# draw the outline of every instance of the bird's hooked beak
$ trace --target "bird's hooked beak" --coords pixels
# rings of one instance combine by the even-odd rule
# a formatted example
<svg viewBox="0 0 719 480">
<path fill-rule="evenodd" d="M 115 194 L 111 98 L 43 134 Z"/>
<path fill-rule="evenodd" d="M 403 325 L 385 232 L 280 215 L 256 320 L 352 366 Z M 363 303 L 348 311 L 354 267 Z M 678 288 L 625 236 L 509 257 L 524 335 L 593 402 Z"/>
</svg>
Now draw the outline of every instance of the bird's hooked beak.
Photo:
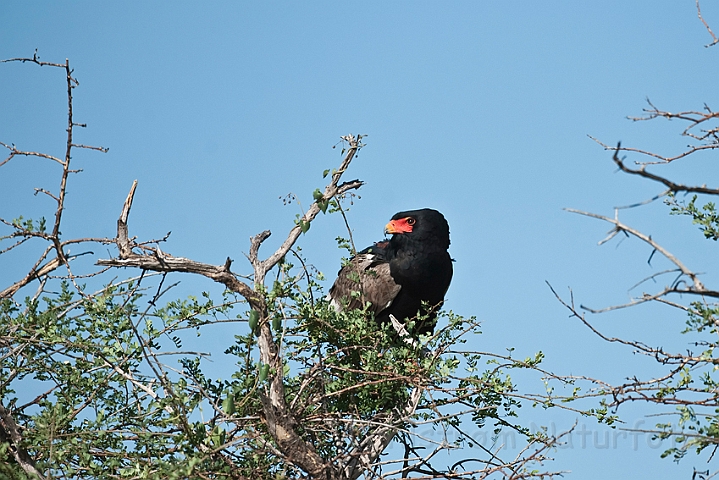
<svg viewBox="0 0 719 480">
<path fill-rule="evenodd" d="M 407 218 L 392 220 L 385 226 L 385 234 L 403 234 L 412 232 L 412 224 L 408 223 Z"/>
</svg>

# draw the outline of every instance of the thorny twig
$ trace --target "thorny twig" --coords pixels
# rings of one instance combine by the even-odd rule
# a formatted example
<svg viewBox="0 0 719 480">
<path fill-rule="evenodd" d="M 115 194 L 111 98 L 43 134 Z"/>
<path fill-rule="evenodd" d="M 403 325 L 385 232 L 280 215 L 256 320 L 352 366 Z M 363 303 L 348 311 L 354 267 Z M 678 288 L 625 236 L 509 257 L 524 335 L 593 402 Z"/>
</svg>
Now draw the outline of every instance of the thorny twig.
<svg viewBox="0 0 719 480">
<path fill-rule="evenodd" d="M 40 61 L 36 51 L 32 58 L 16 58 L 0 61 L 0 63 L 14 62 L 33 63 L 37 65 L 63 69 L 65 75 L 67 95 L 67 126 L 66 131 L 65 154 L 62 159 L 44 153 L 20 150 L 16 146 L 0 142 L 2 146 L 9 150 L 9 156 L 0 163 L 0 168 L 16 156 L 34 156 L 51 160 L 62 165 L 62 172 L 57 193 L 53 193 L 43 189 L 36 189 L 36 192 L 43 193 L 53 200 L 55 204 L 54 219 L 49 233 L 35 231 L 19 224 L 0 219 L 2 223 L 12 226 L 16 231 L 11 236 L 24 238 L 39 237 L 49 242 L 50 247 L 44 251 L 29 272 L 20 280 L 0 292 L 0 298 L 10 298 L 21 288 L 34 280 L 42 277 L 62 266 L 67 267 L 69 279 L 74 283 L 74 276 L 71 270 L 65 248 L 69 243 L 78 243 L 99 241 L 103 243 L 108 243 L 106 239 L 75 239 L 69 242 L 61 240 L 61 230 L 62 216 L 64 211 L 67 188 L 67 181 L 70 174 L 78 171 L 70 169 L 73 147 L 86 148 L 106 152 L 105 148 L 73 144 L 74 127 L 85 125 L 74 122 L 73 113 L 73 89 L 80 84 L 74 77 L 68 60 L 63 64 Z M 42 264 L 52 251 L 54 257 Z M 4 251 L 18 246 L 23 242 L 19 242 Z M 81 288 L 75 284 L 78 292 L 82 292 Z"/>
</svg>

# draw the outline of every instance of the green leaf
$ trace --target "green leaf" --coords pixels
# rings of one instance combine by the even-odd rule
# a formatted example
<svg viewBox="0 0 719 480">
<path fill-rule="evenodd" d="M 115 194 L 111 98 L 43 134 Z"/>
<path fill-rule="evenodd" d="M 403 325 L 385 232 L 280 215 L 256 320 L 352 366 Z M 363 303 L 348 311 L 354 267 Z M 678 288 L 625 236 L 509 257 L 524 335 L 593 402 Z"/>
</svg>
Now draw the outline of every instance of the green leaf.
<svg viewBox="0 0 719 480">
<path fill-rule="evenodd" d="M 223 400 L 222 405 L 222 409 L 227 415 L 231 415 L 235 413 L 235 408 L 234 395 L 230 394 Z"/>
<path fill-rule="evenodd" d="M 253 309 L 254 310 L 251 310 L 249 314 L 249 318 L 248 322 L 250 327 L 251 332 L 255 333 L 258 325 L 259 319 L 259 312 Z"/>
<path fill-rule="evenodd" d="M 267 364 L 262 364 L 260 367 L 259 372 L 259 376 L 258 378 L 260 382 L 262 382 L 266 380 L 269 372 L 270 366 Z"/>
</svg>

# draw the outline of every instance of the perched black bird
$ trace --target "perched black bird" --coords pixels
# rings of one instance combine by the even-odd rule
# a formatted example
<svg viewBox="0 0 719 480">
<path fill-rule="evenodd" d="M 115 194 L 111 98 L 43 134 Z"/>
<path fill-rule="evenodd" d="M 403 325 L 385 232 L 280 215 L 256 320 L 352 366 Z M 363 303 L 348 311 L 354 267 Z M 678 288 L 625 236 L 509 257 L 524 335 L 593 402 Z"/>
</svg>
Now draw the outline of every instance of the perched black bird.
<svg viewBox="0 0 719 480">
<path fill-rule="evenodd" d="M 376 244 L 362 251 L 352 258 L 349 263 L 339 271 L 338 277 L 329 292 L 329 298 L 337 310 L 361 308 L 369 301 L 371 311 L 379 323 L 388 322 L 390 314 L 403 323 L 418 316 L 428 315 L 421 323 L 415 325 L 414 334 L 432 333 L 436 322 L 436 315 L 443 302 L 453 274 L 452 261 L 447 250 L 450 244 L 448 223 L 440 212 L 432 209 L 421 209 L 396 213 L 385 227 L 385 233 L 393 234 L 390 239 Z"/>
</svg>

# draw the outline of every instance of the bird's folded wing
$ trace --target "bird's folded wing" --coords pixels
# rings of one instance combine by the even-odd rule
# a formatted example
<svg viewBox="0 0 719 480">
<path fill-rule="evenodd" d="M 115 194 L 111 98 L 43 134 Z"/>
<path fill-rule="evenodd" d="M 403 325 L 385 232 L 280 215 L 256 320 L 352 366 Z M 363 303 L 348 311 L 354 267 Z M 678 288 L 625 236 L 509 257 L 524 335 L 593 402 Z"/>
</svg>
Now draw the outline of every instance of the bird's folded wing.
<svg viewBox="0 0 719 480">
<path fill-rule="evenodd" d="M 341 269 L 336 280 L 329 293 L 329 297 L 337 310 L 363 308 L 368 301 L 371 305 L 371 310 L 375 315 L 386 309 L 396 297 L 402 287 L 395 282 L 390 273 L 390 264 L 380 259 L 375 255 L 369 254 L 360 254 L 351 259 L 349 264 Z"/>
</svg>

